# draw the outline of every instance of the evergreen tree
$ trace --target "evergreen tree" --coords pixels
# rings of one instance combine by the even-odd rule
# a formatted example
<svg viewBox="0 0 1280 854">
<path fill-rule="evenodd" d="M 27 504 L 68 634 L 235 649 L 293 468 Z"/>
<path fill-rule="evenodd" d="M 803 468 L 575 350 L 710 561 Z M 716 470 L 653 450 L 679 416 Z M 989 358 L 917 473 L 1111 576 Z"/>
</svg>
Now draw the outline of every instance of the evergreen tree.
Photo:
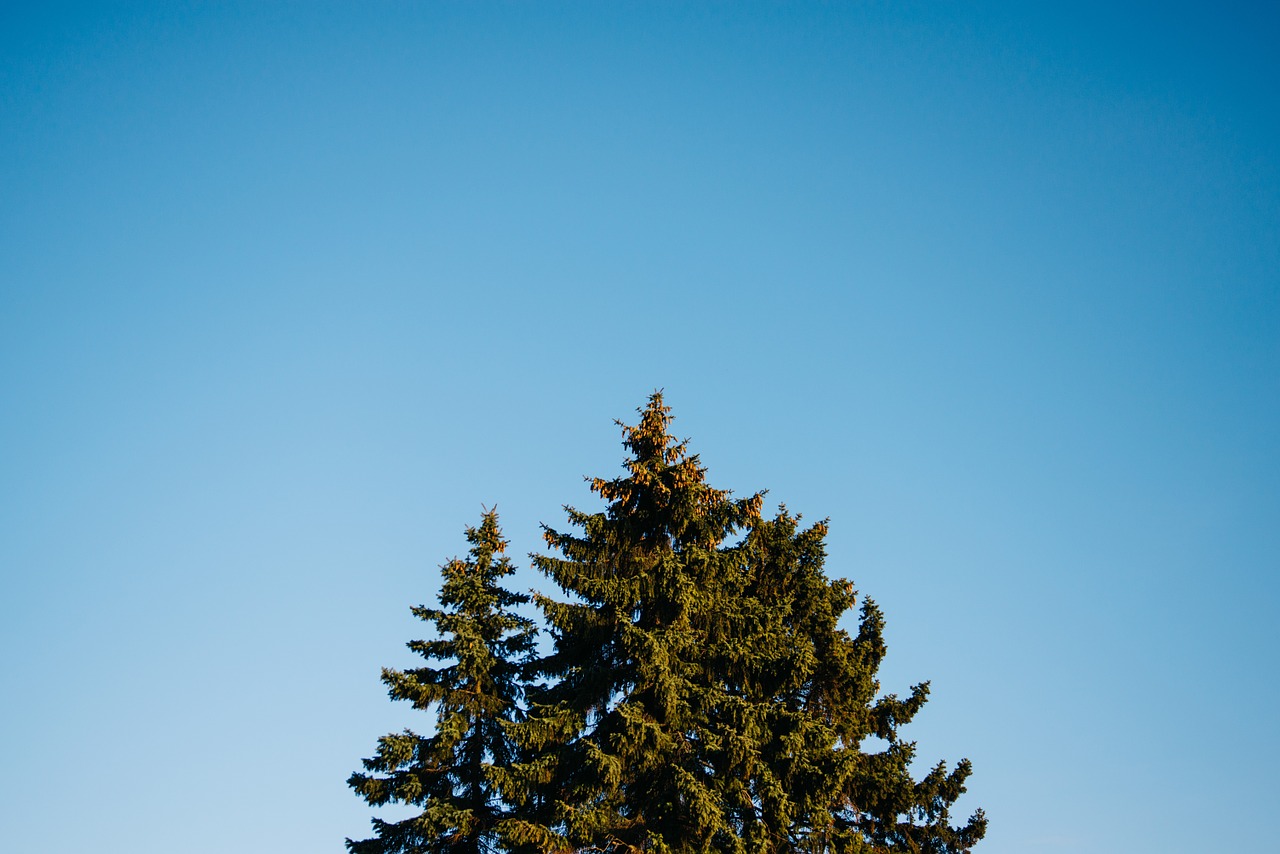
<svg viewBox="0 0 1280 854">
<path fill-rule="evenodd" d="M 498 581 L 513 572 L 495 511 L 487 511 L 479 527 L 465 529 L 471 547 L 467 560 L 453 559 L 442 567 L 443 585 L 439 599 L 442 608 L 414 607 L 413 615 L 435 625 L 439 639 L 411 642 L 407 646 L 425 659 L 443 664 L 402 671 L 384 668 L 381 675 L 393 700 L 407 700 L 420 710 L 435 708 L 434 734 L 425 737 L 408 730 L 380 738 L 375 756 L 363 761 L 365 772 L 353 774 L 347 782 L 371 805 L 379 806 L 394 802 L 421 808 L 421 813 L 396 823 L 373 818 L 374 838 L 346 843 L 352 854 L 474 854 L 494 849 L 506 810 L 493 782 L 493 769 L 512 762 L 515 750 L 506 727 L 518 717 L 523 688 L 522 666 L 533 653 L 535 630 L 531 621 L 510 610 L 530 598 L 504 590 Z"/>
<path fill-rule="evenodd" d="M 915 747 L 897 734 L 926 701 L 927 684 L 915 686 L 908 697 L 880 696 L 876 673 L 884 653 L 882 614 L 872 601 L 864 599 L 856 637 L 839 628 L 838 621 L 857 601 L 852 584 L 824 576 L 826 523 L 802 529 L 784 507 L 771 521 L 760 518 L 761 494 L 737 501 L 706 484 L 704 467 L 669 431 L 670 412 L 656 393 L 633 428 L 623 425 L 627 475 L 614 480 L 593 479 L 590 487 L 608 503 L 604 512 L 589 514 L 566 508 L 577 535 L 545 529 L 545 538 L 561 556 L 534 556 L 535 564 L 572 598 L 567 602 L 536 596 L 550 626 L 555 648 L 537 666 L 546 683 L 531 692 L 531 715 L 515 729 L 524 750 L 522 761 L 498 774 L 505 792 L 521 806 L 504 826 L 506 843 L 550 850 L 610 849 L 663 852 L 918 852 L 965 853 L 983 834 L 986 822 L 980 811 L 963 827 L 950 827 L 948 809 L 964 790 L 968 761 L 949 774 L 940 765 L 917 784 L 908 771 Z M 865 753 L 863 742 L 873 734 L 888 743 L 882 752 Z"/>
<path fill-rule="evenodd" d="M 468 852 L 494 847 L 521 854 L 599 851 L 626 854 L 967 854 L 986 832 L 980 809 L 963 826 L 952 826 L 949 812 L 971 772 L 967 759 L 950 772 L 940 763 L 917 782 L 909 771 L 916 747 L 898 734 L 927 701 L 928 683 L 913 686 L 906 698 L 881 694 L 877 673 L 885 652 L 882 612 L 847 581 L 825 576 L 827 522 L 805 526 L 783 506 L 772 519 L 761 518 L 762 494 L 740 499 L 708 485 L 702 462 L 670 434 L 671 415 L 660 394 L 653 394 L 635 426 L 622 425 L 628 456 L 623 477 L 589 481 L 607 506 L 596 514 L 565 508 L 576 534 L 543 528 L 554 555 L 534 556 L 534 564 L 567 595 L 567 602 L 535 594 L 554 642 L 546 656 L 531 661 L 533 628 L 507 609 L 527 599 L 501 590 L 495 581 L 510 572 L 494 514 L 469 533 L 471 560 L 447 564 L 441 602 L 449 611 L 419 608 L 414 613 L 437 624 L 442 640 L 409 645 L 425 657 L 457 662 L 446 668 L 383 672 L 393 697 L 439 711 L 435 736 L 389 735 L 350 782 L 372 805 L 398 801 L 426 808 L 422 814 L 401 823 L 374 822 L 377 838 L 347 845 L 354 854 Z M 856 634 L 840 628 L 841 619 L 858 607 Z M 522 686 L 529 711 L 518 712 Z"/>
</svg>

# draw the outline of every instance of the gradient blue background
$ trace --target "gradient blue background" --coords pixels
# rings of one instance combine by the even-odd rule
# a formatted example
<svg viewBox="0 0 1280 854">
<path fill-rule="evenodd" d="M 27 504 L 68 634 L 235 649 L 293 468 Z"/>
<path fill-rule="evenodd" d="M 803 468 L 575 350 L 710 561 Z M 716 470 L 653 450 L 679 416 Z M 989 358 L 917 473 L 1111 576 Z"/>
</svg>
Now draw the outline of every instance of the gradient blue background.
<svg viewBox="0 0 1280 854">
<path fill-rule="evenodd" d="M 881 602 L 888 619 L 887 692 L 930 678 L 934 697 L 911 727 L 923 763 L 970 756 L 976 769 L 959 814 L 984 806 L 993 823 L 981 853 L 1275 851 L 1280 663 L 1280 18 L 1270 5 L 1149 3 L 1039 4 L 100 4 L 0 11 L 0 821 L 7 851 L 68 852 L 340 851 L 343 836 L 365 837 L 371 812 L 343 783 L 383 732 L 426 722 L 386 701 L 377 669 L 414 663 L 403 643 L 424 633 L 407 608 L 435 597 L 439 563 L 465 549 L 461 529 L 497 502 L 520 566 L 566 503 L 595 508 L 582 476 L 615 474 L 623 457 L 616 426 L 660 386 L 716 484 L 831 520 L 829 568 Z"/>
</svg>

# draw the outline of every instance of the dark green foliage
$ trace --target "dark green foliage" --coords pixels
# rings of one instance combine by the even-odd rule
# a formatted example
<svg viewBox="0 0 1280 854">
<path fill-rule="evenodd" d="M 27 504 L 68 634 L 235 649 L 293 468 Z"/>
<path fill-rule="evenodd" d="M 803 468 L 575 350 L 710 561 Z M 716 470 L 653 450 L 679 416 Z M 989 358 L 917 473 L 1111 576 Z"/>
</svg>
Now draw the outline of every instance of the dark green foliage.
<svg viewBox="0 0 1280 854">
<path fill-rule="evenodd" d="M 506 728 L 518 715 L 523 685 L 520 670 L 533 651 L 535 631 L 530 621 L 510 611 L 530 598 L 501 588 L 498 580 L 512 573 L 495 511 L 488 511 L 479 528 L 468 528 L 465 535 L 472 546 L 467 560 L 454 559 L 442 567 L 444 582 L 440 597 L 441 609 L 414 607 L 414 615 L 437 626 L 438 640 L 409 642 L 408 647 L 428 660 L 445 664 L 401 671 L 384 669 L 381 675 L 392 699 L 410 701 L 416 709 L 436 711 L 435 733 L 426 738 L 409 731 L 380 738 L 376 755 L 363 763 L 366 773 L 354 773 L 347 783 L 374 807 L 396 802 L 423 808 L 420 814 L 396 823 L 373 819 L 375 838 L 346 842 L 352 854 L 415 854 L 421 852 L 472 854 L 493 849 L 505 810 L 491 779 L 494 766 L 504 767 L 516 758 Z"/>
<path fill-rule="evenodd" d="M 852 584 L 842 579 L 828 580 L 824 574 L 826 522 L 800 530 L 799 519 L 782 508 L 776 518 L 755 524 L 743 547 L 747 586 L 737 601 L 740 626 L 732 644 L 740 653 L 724 671 L 756 707 L 764 724 L 755 774 L 759 818 L 772 842 L 762 850 L 854 852 L 868 851 L 954 854 L 967 851 L 984 835 L 986 820 L 980 810 L 961 828 L 950 827 L 948 809 L 963 792 L 970 769 L 967 759 L 949 776 L 941 763 L 917 784 L 908 771 L 915 745 L 899 739 L 898 729 L 911 721 L 927 699 L 928 683 L 914 686 L 906 699 L 880 695 L 876 673 L 885 653 L 882 613 L 871 599 L 863 599 L 857 635 L 839 629 L 838 620 L 857 603 Z M 883 751 L 864 753 L 864 741 L 874 735 L 888 744 Z"/>
<path fill-rule="evenodd" d="M 824 575 L 826 522 L 805 527 L 782 507 L 774 518 L 761 517 L 762 494 L 740 499 L 708 486 L 700 460 L 670 434 L 670 412 L 655 393 L 635 427 L 624 426 L 625 476 L 590 483 L 607 505 L 597 514 L 566 508 L 574 533 L 543 528 L 554 555 L 534 556 L 534 564 L 568 596 L 567 601 L 535 594 L 554 643 L 546 655 L 531 664 L 525 716 L 504 713 L 509 723 L 492 736 L 514 755 L 495 751 L 483 778 L 503 801 L 486 814 L 486 830 L 505 850 L 525 852 L 608 851 L 663 854 L 858 854 L 862 852 L 964 854 L 980 839 L 987 823 L 980 810 L 961 827 L 951 826 L 949 813 L 971 771 L 966 759 L 950 774 L 941 763 L 918 782 L 909 773 L 915 747 L 897 734 L 927 700 L 928 683 L 914 686 L 906 697 L 881 696 L 876 674 L 885 653 L 882 613 L 870 599 L 859 600 L 851 583 Z M 860 612 L 855 634 L 841 628 L 839 622 L 855 606 Z"/>
<path fill-rule="evenodd" d="M 545 528 L 546 541 L 564 557 L 536 556 L 534 564 L 579 601 L 563 602 L 537 596 L 555 641 L 555 649 L 538 664 L 547 685 L 529 693 L 534 709 L 518 732 L 530 758 L 511 774 L 532 792 L 529 810 L 510 827 L 510 839 L 546 847 L 577 848 L 611 846 L 656 850 L 707 850 L 724 844 L 736 834 L 722 806 L 715 766 L 708 763 L 707 722 L 714 701 L 708 691 L 715 678 L 704 653 L 709 628 L 721 619 L 723 578 L 736 572 L 736 556 L 722 544 L 758 516 L 760 496 L 737 501 L 705 484 L 700 461 L 668 436 L 669 414 L 657 396 L 637 427 L 626 428 L 627 476 L 611 481 L 595 479 L 590 486 L 609 503 L 604 513 L 586 514 L 569 508 L 570 521 L 583 530 L 581 537 Z"/>
</svg>

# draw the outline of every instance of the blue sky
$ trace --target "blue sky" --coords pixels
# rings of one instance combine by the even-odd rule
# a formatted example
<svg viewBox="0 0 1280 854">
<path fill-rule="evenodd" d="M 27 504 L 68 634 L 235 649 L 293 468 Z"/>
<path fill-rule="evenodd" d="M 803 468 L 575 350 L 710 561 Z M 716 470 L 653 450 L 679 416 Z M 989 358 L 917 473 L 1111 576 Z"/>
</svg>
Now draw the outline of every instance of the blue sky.
<svg viewBox="0 0 1280 854">
<path fill-rule="evenodd" d="M 614 474 L 623 456 L 616 425 L 660 387 L 718 487 L 755 492 L 831 524 L 829 569 L 881 603 L 889 623 L 885 691 L 932 679 L 933 698 L 909 729 L 924 762 L 970 757 L 976 770 L 959 811 L 986 808 L 992 825 L 982 853 L 1267 850 L 1280 756 L 1280 580 L 1280 20 L 1262 4 L 627 4 L 182 4 L 8 5 L 0 14 L 0 504 L 0 822 L 14 851 L 326 851 L 367 833 L 370 811 L 343 783 L 382 733 L 425 722 L 386 701 L 377 670 L 414 662 L 402 643 L 424 632 L 407 608 L 435 597 L 439 564 L 466 549 L 461 530 L 496 502 L 527 587 L 541 584 L 522 556 L 540 547 L 537 523 L 563 524 L 562 504 L 593 507 L 583 476 Z"/>
</svg>

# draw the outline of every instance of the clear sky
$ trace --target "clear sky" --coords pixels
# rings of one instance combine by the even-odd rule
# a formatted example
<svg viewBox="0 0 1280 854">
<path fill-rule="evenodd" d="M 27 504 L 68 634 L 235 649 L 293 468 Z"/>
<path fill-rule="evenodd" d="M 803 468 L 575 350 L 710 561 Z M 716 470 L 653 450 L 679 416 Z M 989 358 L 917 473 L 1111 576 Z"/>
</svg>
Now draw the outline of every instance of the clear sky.
<svg viewBox="0 0 1280 854">
<path fill-rule="evenodd" d="M 596 507 L 582 477 L 615 474 L 624 455 L 617 426 L 660 387 L 717 487 L 754 492 L 831 525 L 829 569 L 879 601 L 889 620 L 885 691 L 932 679 L 933 698 L 909 729 L 924 763 L 970 757 L 976 771 L 959 813 L 985 807 L 992 823 L 981 853 L 1274 851 L 1280 714 L 1280 18 L 1269 4 L 581 3 L 325 3 L 5 4 L 0 19 L 0 818 L 7 850 L 49 853 L 340 851 L 344 836 L 367 836 L 370 811 L 344 784 L 382 733 L 427 722 L 387 701 L 377 671 L 415 662 L 402 643 L 424 634 L 407 609 L 436 596 L 439 564 L 466 549 L 461 530 L 496 502 L 528 588 L 539 523 L 564 524 L 562 504 Z"/>
</svg>

